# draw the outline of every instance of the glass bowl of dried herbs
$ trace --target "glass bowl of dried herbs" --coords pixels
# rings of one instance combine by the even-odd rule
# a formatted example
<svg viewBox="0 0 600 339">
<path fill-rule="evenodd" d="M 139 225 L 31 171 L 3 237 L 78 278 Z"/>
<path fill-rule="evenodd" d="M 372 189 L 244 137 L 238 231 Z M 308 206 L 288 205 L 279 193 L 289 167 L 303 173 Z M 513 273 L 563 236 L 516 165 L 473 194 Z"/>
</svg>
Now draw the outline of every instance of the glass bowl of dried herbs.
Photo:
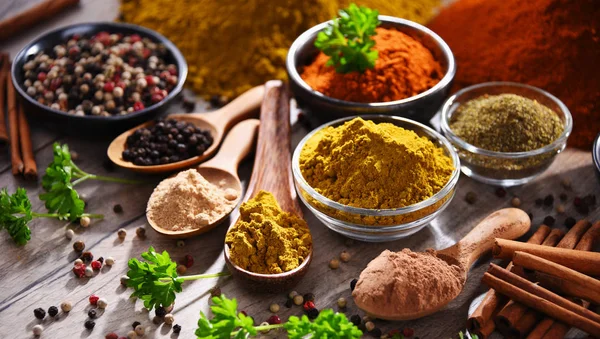
<svg viewBox="0 0 600 339">
<path fill-rule="evenodd" d="M 447 100 L 442 108 L 441 121 L 441 129 L 446 138 L 453 144 L 461 160 L 462 172 L 471 178 L 487 184 L 503 186 L 516 186 L 529 182 L 546 170 L 552 163 L 558 153 L 563 151 L 572 129 L 572 118 L 569 110 L 558 98 L 543 90 L 532 86 L 509 82 L 489 82 L 468 87 L 456 93 Z"/>
</svg>

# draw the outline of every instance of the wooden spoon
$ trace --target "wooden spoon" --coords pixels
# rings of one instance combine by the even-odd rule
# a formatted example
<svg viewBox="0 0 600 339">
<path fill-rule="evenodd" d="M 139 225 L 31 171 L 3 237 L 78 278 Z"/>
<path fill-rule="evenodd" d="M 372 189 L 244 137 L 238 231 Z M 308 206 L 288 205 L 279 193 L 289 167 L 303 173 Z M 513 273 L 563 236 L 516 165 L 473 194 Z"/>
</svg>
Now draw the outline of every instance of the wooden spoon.
<svg viewBox="0 0 600 339">
<path fill-rule="evenodd" d="M 272 193 L 284 211 L 290 212 L 302 217 L 302 211 L 293 184 L 293 179 L 291 169 L 291 136 L 289 98 L 289 93 L 281 81 L 268 81 L 265 86 L 265 98 L 261 107 L 261 124 L 257 144 L 257 148 L 253 171 L 245 197 L 244 201 L 251 199 L 259 190 L 265 190 Z M 225 260 L 230 271 L 235 278 L 244 281 L 244 286 L 252 289 L 273 292 L 284 291 L 296 285 L 305 274 L 312 259 L 312 249 L 300 266 L 293 270 L 278 274 L 261 274 L 248 271 L 238 266 L 231 261 L 229 247 L 226 243 L 224 249 Z M 231 224 L 230 229 L 236 224 L 237 220 Z"/>
<path fill-rule="evenodd" d="M 259 125 L 259 120 L 255 119 L 250 119 L 239 123 L 229 132 L 216 156 L 198 167 L 196 169 L 207 181 L 223 189 L 232 189 L 236 191 L 238 197 L 232 205 L 230 210 L 223 213 L 221 217 L 210 224 L 197 229 L 176 231 L 169 230 L 162 228 L 148 216 L 148 221 L 152 228 L 159 233 L 174 238 L 186 238 L 207 232 L 215 227 L 225 219 L 233 210 L 240 200 L 242 193 L 242 186 L 237 171 L 239 164 L 246 155 L 251 151 Z"/>
<path fill-rule="evenodd" d="M 109 158 L 118 166 L 142 173 L 162 173 L 176 171 L 193 165 L 199 163 L 213 155 L 218 148 L 227 130 L 236 123 L 242 120 L 249 118 L 259 107 L 263 98 L 264 92 L 264 86 L 257 86 L 244 93 L 227 105 L 216 111 L 207 113 L 177 114 L 170 114 L 168 118 L 192 123 L 196 126 L 204 130 L 209 130 L 214 142 L 202 155 L 171 163 L 159 165 L 141 166 L 137 165 L 122 158 L 122 153 L 125 148 L 127 137 L 132 134 L 138 129 L 151 126 L 156 122 L 150 121 L 135 127 L 123 133 L 113 140 L 109 146 L 107 152 Z"/>
<path fill-rule="evenodd" d="M 420 318 L 436 312 L 456 298 L 466 283 L 467 275 L 472 264 L 483 254 L 492 249 L 495 238 L 516 239 L 528 232 L 531 222 L 528 215 L 522 210 L 514 208 L 505 208 L 492 213 L 484 219 L 462 239 L 452 246 L 437 252 L 437 256 L 451 265 L 458 265 L 461 270 L 463 286 L 454 295 L 450 295 L 436 304 L 430 304 L 427 309 L 417 312 L 407 309 L 391 314 L 382 312 L 383 305 L 388 301 L 384 300 L 366 305 L 361 305 L 361 298 L 355 298 L 358 307 L 379 319 L 394 320 L 408 320 Z M 435 275 L 430 279 L 437 279 Z M 355 293 L 358 288 L 359 281 Z"/>
</svg>

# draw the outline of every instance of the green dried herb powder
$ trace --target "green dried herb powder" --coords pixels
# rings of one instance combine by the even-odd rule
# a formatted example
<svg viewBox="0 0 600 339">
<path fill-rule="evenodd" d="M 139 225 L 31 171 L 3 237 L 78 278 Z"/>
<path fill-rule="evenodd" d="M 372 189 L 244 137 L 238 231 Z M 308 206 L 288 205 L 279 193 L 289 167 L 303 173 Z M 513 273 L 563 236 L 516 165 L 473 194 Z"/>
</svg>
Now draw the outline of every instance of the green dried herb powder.
<svg viewBox="0 0 600 339">
<path fill-rule="evenodd" d="M 553 110 L 533 100 L 514 94 L 502 94 L 500 95 L 486 95 L 467 102 L 458 108 L 451 118 L 450 127 L 455 134 L 470 144 L 483 149 L 500 152 L 522 152 L 541 148 L 553 142 L 560 136 L 564 129 L 564 123 Z"/>
</svg>

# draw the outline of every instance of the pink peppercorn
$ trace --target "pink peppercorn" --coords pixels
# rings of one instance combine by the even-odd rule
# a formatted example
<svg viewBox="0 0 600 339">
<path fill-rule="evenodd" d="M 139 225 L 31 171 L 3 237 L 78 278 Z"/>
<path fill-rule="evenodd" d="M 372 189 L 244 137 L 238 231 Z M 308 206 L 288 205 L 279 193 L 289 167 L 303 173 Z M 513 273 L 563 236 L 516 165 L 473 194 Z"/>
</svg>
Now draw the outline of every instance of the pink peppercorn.
<svg viewBox="0 0 600 339">
<path fill-rule="evenodd" d="M 75 46 L 72 46 L 68 51 L 69 56 L 74 57 L 76 57 L 80 52 L 80 51 L 79 47 Z"/>
<path fill-rule="evenodd" d="M 273 316 L 269 317 L 267 321 L 270 325 L 281 324 L 281 320 L 279 316 L 275 315 L 271 315 Z"/>
<path fill-rule="evenodd" d="M 46 80 L 47 74 L 45 72 L 42 72 L 38 73 L 37 79 L 42 82 L 45 80 Z"/>
<path fill-rule="evenodd" d="M 75 275 L 79 278 L 82 278 L 85 274 L 86 265 L 84 264 L 78 264 L 80 265 L 75 265 L 72 270 Z"/>
<path fill-rule="evenodd" d="M 134 43 L 142 40 L 141 36 L 137 34 L 132 34 L 130 37 L 130 43 L 132 44 Z"/>
<path fill-rule="evenodd" d="M 305 311 L 307 311 L 311 309 L 315 308 L 315 305 L 313 301 L 308 301 L 304 303 L 303 307 Z"/>
<path fill-rule="evenodd" d="M 156 93 L 151 96 L 151 100 L 153 103 L 157 103 L 161 101 L 162 99 L 163 101 L 163 97 L 162 94 L 158 93 Z M 134 108 L 135 110 L 135 107 Z"/>
<path fill-rule="evenodd" d="M 133 106 L 134 110 L 134 111 L 138 111 L 144 109 L 145 107 L 143 103 L 139 101 L 135 102 Z"/>
<path fill-rule="evenodd" d="M 96 270 L 100 270 L 102 266 L 102 263 L 100 261 L 94 260 L 96 261 L 92 261 L 91 265 L 92 269 Z"/>
<path fill-rule="evenodd" d="M 194 264 L 194 260 L 192 256 L 188 254 L 189 255 L 185 255 L 184 261 L 184 265 L 188 268 L 189 268 Z"/>
<path fill-rule="evenodd" d="M 99 299 L 99 297 L 93 294 L 91 296 L 90 294 L 89 301 L 91 305 L 97 305 L 97 303 Z"/>
<path fill-rule="evenodd" d="M 412 337 L 414 334 L 414 329 L 410 328 L 404 328 L 402 332 L 402 334 L 406 337 Z"/>
<path fill-rule="evenodd" d="M 146 74 L 145 79 L 149 87 L 150 86 L 155 85 L 153 76 L 151 75 L 147 75 Z"/>
<path fill-rule="evenodd" d="M 110 82 L 106 82 L 103 88 L 104 91 L 110 93 L 113 91 L 115 86 L 114 83 L 109 81 Z"/>
<path fill-rule="evenodd" d="M 105 339 L 118 339 L 118 335 L 116 333 L 112 332 L 110 333 L 108 333 L 105 337 Z"/>
<path fill-rule="evenodd" d="M 95 37 L 97 41 L 101 42 L 102 44 L 106 46 L 110 44 L 110 34 L 107 32 L 99 32 Z"/>
</svg>

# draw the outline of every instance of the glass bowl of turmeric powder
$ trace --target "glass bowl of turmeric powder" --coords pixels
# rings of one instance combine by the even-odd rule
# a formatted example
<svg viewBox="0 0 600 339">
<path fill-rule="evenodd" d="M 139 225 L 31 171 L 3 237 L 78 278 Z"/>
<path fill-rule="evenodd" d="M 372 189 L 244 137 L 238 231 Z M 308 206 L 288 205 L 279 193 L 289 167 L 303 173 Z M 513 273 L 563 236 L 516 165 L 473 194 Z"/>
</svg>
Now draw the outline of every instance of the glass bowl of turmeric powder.
<svg viewBox="0 0 600 339">
<path fill-rule="evenodd" d="M 345 236 L 363 241 L 378 242 L 400 239 L 413 234 L 423 228 L 448 206 L 453 197 L 460 172 L 460 159 L 450 143 L 441 135 L 427 126 L 406 118 L 383 115 L 365 115 L 339 119 L 319 127 L 303 138 L 295 149 L 292 160 L 292 170 L 296 189 L 305 205 L 329 228 Z"/>
<path fill-rule="evenodd" d="M 450 97 L 443 106 L 441 117 L 441 130 L 458 152 L 464 174 L 478 181 L 492 185 L 507 186 L 521 185 L 531 181 L 545 171 L 553 162 L 556 156 L 564 150 L 573 125 L 569 109 L 557 98 L 544 90 L 524 84 L 508 82 L 489 82 L 467 87 Z"/>
</svg>

